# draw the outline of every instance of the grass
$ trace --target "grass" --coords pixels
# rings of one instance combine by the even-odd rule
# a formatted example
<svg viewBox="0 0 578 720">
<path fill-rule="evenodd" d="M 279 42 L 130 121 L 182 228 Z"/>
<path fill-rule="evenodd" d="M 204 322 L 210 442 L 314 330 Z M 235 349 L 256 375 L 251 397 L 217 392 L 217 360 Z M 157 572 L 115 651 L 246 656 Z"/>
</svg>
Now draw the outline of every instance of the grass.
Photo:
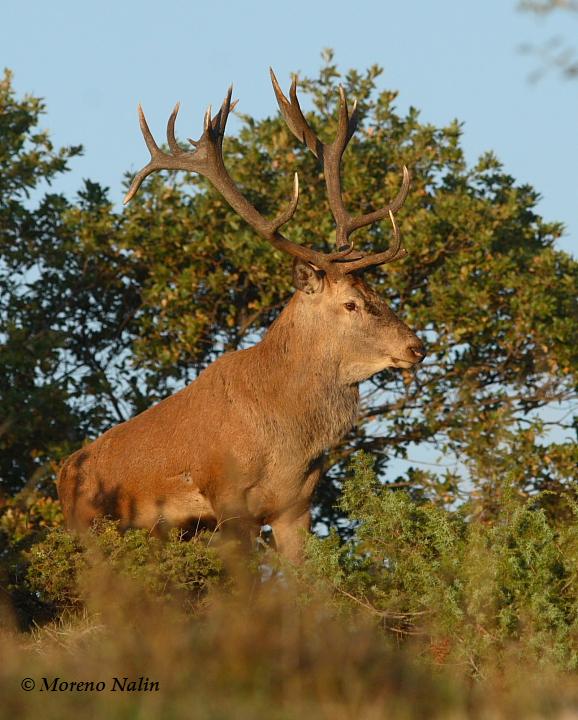
<svg viewBox="0 0 578 720">
<path fill-rule="evenodd" d="M 250 582 L 209 589 L 193 610 L 178 597 L 161 598 L 143 587 L 142 580 L 120 576 L 105 562 L 92 565 L 86 580 L 83 608 L 64 612 L 51 622 L 23 633 L 11 626 L 6 616 L 0 638 L 0 717 L 61 719 L 81 716 L 95 718 L 180 718 L 254 720 L 290 720 L 304 717 L 337 720 L 349 718 L 405 720 L 421 718 L 578 718 L 578 689 L 573 674 L 550 671 L 528 662 L 521 668 L 515 646 L 499 656 L 493 669 L 477 676 L 466 663 L 448 663 L 443 644 L 435 646 L 418 635 L 400 641 L 375 614 L 354 603 L 339 608 L 323 590 L 313 590 L 301 577 L 282 572 L 263 583 L 257 574 L 249 575 Z M 44 677 L 48 682 L 101 681 L 107 685 L 103 691 L 40 691 Z M 114 677 L 158 683 L 159 691 L 111 692 Z M 33 678 L 37 689 L 27 692 L 20 688 L 23 678 Z"/>
</svg>

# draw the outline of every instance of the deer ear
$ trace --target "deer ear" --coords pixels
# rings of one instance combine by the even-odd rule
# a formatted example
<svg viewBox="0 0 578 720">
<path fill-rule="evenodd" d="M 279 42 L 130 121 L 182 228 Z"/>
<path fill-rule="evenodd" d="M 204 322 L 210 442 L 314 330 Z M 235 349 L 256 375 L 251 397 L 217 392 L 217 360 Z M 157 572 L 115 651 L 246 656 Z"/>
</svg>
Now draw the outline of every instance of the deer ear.
<svg viewBox="0 0 578 720">
<path fill-rule="evenodd" d="M 293 266 L 293 283 L 296 288 L 308 294 L 313 294 L 321 291 L 323 287 L 322 273 L 309 263 L 295 258 Z"/>
</svg>

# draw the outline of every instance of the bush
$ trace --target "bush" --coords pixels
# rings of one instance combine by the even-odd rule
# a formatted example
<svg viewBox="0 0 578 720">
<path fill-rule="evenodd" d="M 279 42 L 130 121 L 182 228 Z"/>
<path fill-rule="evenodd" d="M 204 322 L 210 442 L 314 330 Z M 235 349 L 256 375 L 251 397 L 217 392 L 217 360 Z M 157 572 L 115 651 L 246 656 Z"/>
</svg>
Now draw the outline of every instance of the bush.
<svg viewBox="0 0 578 720">
<path fill-rule="evenodd" d="M 381 619 L 384 625 L 399 638 L 423 639 L 445 662 L 467 663 L 477 675 L 514 651 L 522 662 L 535 662 L 569 670 L 578 667 L 578 596 L 576 586 L 578 538 L 575 522 L 555 525 L 540 504 L 540 497 L 525 499 L 508 486 L 502 488 L 500 505 L 491 523 L 466 509 L 446 510 L 428 501 L 415 502 L 408 494 L 379 485 L 372 470 L 372 459 L 360 453 L 353 462 L 353 472 L 346 481 L 340 505 L 357 527 L 352 537 L 342 543 L 335 534 L 326 539 L 311 538 L 309 545 L 310 567 L 304 572 L 313 572 L 331 586 L 338 604 L 357 604 Z"/>
<path fill-rule="evenodd" d="M 210 534 L 201 534 L 189 541 L 182 541 L 178 530 L 172 530 L 164 541 L 151 537 L 146 530 L 130 530 L 120 534 L 117 523 L 104 519 L 82 538 L 64 529 L 58 503 L 47 498 L 37 497 L 29 500 L 25 508 L 13 502 L 0 516 L 0 538 L 5 546 L 0 555 L 0 571 L 5 579 L 3 585 L 7 591 L 21 627 L 55 618 L 62 611 L 79 611 L 84 606 L 91 577 L 105 566 L 109 573 L 136 581 L 144 592 L 155 598 L 177 598 L 188 608 L 194 608 L 212 583 L 221 577 L 221 563 L 215 551 L 210 545 Z"/>
</svg>

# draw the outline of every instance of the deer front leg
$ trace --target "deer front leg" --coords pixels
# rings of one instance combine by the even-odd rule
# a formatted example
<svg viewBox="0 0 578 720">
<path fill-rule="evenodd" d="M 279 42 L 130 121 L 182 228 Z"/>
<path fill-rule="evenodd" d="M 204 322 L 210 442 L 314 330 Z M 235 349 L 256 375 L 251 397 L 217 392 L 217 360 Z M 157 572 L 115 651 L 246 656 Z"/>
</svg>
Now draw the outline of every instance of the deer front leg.
<svg viewBox="0 0 578 720">
<path fill-rule="evenodd" d="M 248 513 L 245 507 L 240 503 L 219 503 L 216 514 L 217 518 L 217 526 L 222 537 L 225 543 L 233 543 L 243 554 L 247 554 L 253 549 L 255 541 L 259 531 L 259 526 L 255 521 Z"/>
<path fill-rule="evenodd" d="M 310 528 L 310 510 L 308 505 L 306 508 L 297 509 L 293 507 L 270 522 L 277 550 L 282 556 L 294 564 L 298 565 L 303 562 L 305 540 Z"/>
<path fill-rule="evenodd" d="M 277 550 L 281 555 L 293 563 L 298 565 L 302 563 L 304 558 L 304 548 L 307 535 L 310 531 L 311 517 L 310 509 L 312 496 L 321 476 L 325 458 L 321 456 L 312 462 L 305 475 L 298 500 L 269 521 L 271 526 Z"/>
</svg>

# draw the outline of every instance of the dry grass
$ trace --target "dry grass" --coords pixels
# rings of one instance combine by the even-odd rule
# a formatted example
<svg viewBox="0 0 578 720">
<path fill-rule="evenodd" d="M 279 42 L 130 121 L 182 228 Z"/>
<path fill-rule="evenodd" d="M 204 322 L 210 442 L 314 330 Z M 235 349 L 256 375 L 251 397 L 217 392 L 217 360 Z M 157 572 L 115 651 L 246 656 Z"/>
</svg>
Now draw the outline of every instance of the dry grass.
<svg viewBox="0 0 578 720">
<path fill-rule="evenodd" d="M 278 576 L 264 583 L 251 576 L 233 590 L 212 589 L 192 614 L 184 612 L 179 601 L 165 601 L 146 593 L 138 583 L 118 577 L 105 564 L 91 569 L 86 607 L 81 613 L 64 615 L 54 622 L 25 634 L 10 629 L 6 618 L 0 639 L 0 716 L 14 718 L 143 718 L 247 719 L 288 720 L 295 718 L 390 720 L 424 718 L 572 718 L 578 697 L 570 678 L 548 677 L 538 668 L 518 670 L 515 660 L 496 670 L 493 676 L 472 681 L 471 668 L 445 666 L 443 649 L 409 641 L 401 647 L 392 635 L 384 632 L 377 618 L 362 607 L 339 611 L 329 599 L 296 581 Z M 104 691 L 41 692 L 42 678 L 107 683 Z M 112 677 L 158 681 L 159 692 L 111 692 Z M 27 692 L 19 687 L 23 678 L 33 678 L 37 689 Z"/>
</svg>

